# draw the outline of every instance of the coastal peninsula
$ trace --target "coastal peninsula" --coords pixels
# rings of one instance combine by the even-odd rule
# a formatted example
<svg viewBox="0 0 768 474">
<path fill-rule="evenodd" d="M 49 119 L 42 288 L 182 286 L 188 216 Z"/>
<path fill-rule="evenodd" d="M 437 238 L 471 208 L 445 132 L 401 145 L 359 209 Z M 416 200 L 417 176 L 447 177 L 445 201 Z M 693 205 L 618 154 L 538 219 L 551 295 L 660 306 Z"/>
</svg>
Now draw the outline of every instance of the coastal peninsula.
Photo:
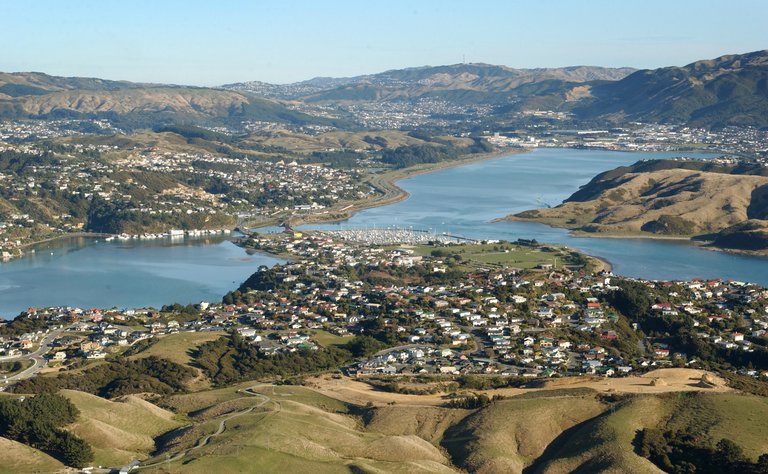
<svg viewBox="0 0 768 474">
<path fill-rule="evenodd" d="M 723 158 L 711 160 L 644 160 L 627 167 L 621 167 L 599 174 L 557 207 L 529 210 L 508 216 L 503 219 L 541 222 L 556 227 L 571 229 L 580 235 L 602 237 L 631 237 L 683 239 L 707 243 L 716 248 L 765 254 L 768 250 L 768 216 L 765 205 L 768 199 L 768 180 L 763 163 L 758 160 L 747 162 Z"/>
</svg>

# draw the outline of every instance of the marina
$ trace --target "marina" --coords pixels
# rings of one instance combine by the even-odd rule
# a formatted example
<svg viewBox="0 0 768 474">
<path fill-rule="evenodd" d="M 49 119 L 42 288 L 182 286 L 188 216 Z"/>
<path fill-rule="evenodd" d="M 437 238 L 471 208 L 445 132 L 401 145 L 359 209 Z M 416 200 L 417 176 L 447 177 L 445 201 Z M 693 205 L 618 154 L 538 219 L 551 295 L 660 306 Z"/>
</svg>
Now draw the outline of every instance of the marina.
<svg viewBox="0 0 768 474">
<path fill-rule="evenodd" d="M 768 259 L 709 250 L 678 240 L 575 237 L 565 230 L 527 222 L 494 222 L 498 217 L 546 205 L 557 205 L 600 172 L 648 158 L 679 156 L 673 153 L 634 153 L 568 149 L 538 149 L 533 151 L 442 170 L 402 180 L 398 184 L 410 194 L 408 200 L 362 211 L 344 222 L 301 226 L 294 230 L 314 229 L 329 232 L 334 236 L 380 246 L 408 242 L 416 244 L 430 241 L 483 240 L 533 240 L 574 248 L 609 262 L 616 274 L 653 279 L 722 278 L 768 285 Z M 28 307 L 63 305 L 90 307 L 140 307 L 175 303 L 195 303 L 203 300 L 218 301 L 229 291 L 235 289 L 261 265 L 271 266 L 283 260 L 262 254 L 249 255 L 219 232 L 214 235 L 173 235 L 151 238 L 76 238 L 46 242 L 22 258 L 0 264 L 0 316 L 9 319 Z M 274 227 L 255 230 L 259 232 L 283 231 Z"/>
<path fill-rule="evenodd" d="M 431 242 L 448 243 L 475 243 L 477 240 L 454 235 L 447 233 L 438 233 L 431 229 L 426 229 L 400 228 L 395 227 L 389 228 L 377 228 L 354 228 L 339 230 L 326 231 L 323 233 L 333 238 L 371 245 L 399 245 L 406 244 L 411 245 L 426 244 Z"/>
<path fill-rule="evenodd" d="M 670 152 L 622 152 L 561 148 L 540 148 L 526 153 L 512 155 L 421 175 L 399 181 L 398 185 L 410 193 L 408 199 L 391 205 L 363 210 L 346 221 L 328 224 L 299 226 L 300 229 L 341 230 L 395 227 L 402 228 L 429 229 L 437 234 L 446 233 L 479 240 L 494 239 L 512 241 L 528 239 L 570 247 L 609 262 L 616 274 L 652 279 L 668 280 L 702 278 L 722 278 L 768 285 L 768 258 L 727 253 L 704 248 L 683 240 L 670 240 L 647 238 L 606 238 L 574 236 L 567 230 L 529 222 L 495 221 L 505 215 L 546 206 L 556 206 L 601 172 L 649 158 L 670 158 L 684 156 L 695 158 L 714 157 L 710 154 Z"/>
</svg>

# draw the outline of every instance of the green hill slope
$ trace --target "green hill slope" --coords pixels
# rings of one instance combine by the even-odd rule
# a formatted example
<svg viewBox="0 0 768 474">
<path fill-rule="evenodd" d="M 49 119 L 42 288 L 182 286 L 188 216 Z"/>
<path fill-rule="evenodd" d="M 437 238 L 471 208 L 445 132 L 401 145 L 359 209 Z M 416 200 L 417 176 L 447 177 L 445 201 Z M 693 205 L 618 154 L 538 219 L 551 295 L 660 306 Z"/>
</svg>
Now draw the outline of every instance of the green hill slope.
<svg viewBox="0 0 768 474">
<path fill-rule="evenodd" d="M 593 396 L 573 397 L 543 397 L 530 399 L 517 397 L 492 403 L 490 406 L 471 415 L 447 431 L 441 443 L 451 454 L 455 463 L 471 472 L 487 473 L 508 472 L 520 472 L 542 455 L 546 448 L 562 433 L 602 413 L 607 407 Z"/>
</svg>

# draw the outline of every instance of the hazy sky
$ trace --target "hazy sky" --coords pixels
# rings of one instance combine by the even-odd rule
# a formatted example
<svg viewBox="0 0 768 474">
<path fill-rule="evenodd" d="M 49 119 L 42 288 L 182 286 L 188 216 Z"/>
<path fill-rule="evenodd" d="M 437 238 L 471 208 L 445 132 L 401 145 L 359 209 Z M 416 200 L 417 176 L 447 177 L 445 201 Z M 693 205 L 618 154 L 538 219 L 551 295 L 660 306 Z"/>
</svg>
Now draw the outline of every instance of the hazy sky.
<svg viewBox="0 0 768 474">
<path fill-rule="evenodd" d="M 40 71 L 55 75 L 79 76 L 198 85 L 213 85 L 250 80 L 285 83 L 321 76 L 349 76 L 415 66 L 481 62 L 524 68 L 578 65 L 624 66 L 644 68 L 686 64 L 695 60 L 768 48 L 768 0 L 502 0 L 498 1 L 408 0 L 293 1 L 175 0 L 0 0 L 0 71 Z"/>
</svg>

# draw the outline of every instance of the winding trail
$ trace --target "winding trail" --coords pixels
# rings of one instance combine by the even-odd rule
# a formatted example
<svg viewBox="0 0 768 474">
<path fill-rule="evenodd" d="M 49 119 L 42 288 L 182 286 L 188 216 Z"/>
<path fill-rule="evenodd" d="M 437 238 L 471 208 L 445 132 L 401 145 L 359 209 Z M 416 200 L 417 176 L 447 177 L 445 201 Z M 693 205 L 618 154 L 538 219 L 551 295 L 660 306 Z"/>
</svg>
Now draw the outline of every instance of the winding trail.
<svg viewBox="0 0 768 474">
<path fill-rule="evenodd" d="M 262 401 L 244 410 L 231 414 L 220 421 L 216 431 L 201 438 L 198 441 L 194 446 L 180 452 L 173 456 L 161 461 L 144 464 L 140 464 L 133 469 L 137 470 L 155 467 L 177 461 L 188 455 L 192 451 L 199 449 L 207 445 L 211 439 L 220 435 L 225 432 L 227 422 L 235 418 L 248 414 L 270 402 L 275 403 L 277 408 L 269 413 L 275 413 L 281 410 L 281 405 L 270 397 L 263 394 L 255 392 L 254 389 L 262 385 L 258 385 L 242 390 L 243 393 L 262 398 Z"/>
</svg>

